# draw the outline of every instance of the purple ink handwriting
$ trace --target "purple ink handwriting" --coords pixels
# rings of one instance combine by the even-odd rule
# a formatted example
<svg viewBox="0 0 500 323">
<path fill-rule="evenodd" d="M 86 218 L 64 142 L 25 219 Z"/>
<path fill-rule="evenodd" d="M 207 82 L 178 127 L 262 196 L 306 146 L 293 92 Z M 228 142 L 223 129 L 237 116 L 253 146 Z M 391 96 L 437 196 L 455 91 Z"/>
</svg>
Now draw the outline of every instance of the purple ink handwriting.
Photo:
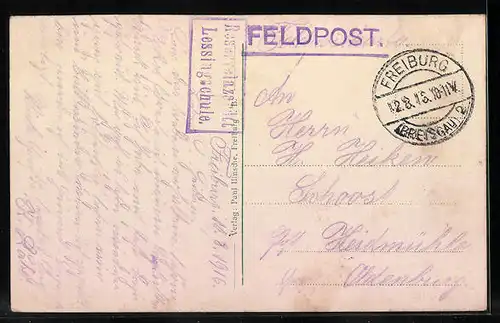
<svg viewBox="0 0 500 323">
<path fill-rule="evenodd" d="M 290 108 L 280 112 L 274 116 L 268 121 L 269 133 L 270 137 L 274 140 L 282 141 L 276 145 L 272 152 L 276 157 L 275 164 L 282 165 L 294 165 L 304 163 L 299 157 L 309 150 L 314 146 L 314 141 L 316 138 L 323 139 L 332 136 L 344 135 L 350 127 L 348 125 L 344 126 L 339 125 L 332 127 L 325 123 L 319 126 L 310 123 L 309 120 L 313 114 L 312 109 L 304 113 L 298 112 L 294 109 Z"/>
<path fill-rule="evenodd" d="M 318 127 L 310 123 L 309 120 L 313 114 L 313 110 L 309 110 L 305 113 L 296 111 L 295 109 L 290 108 L 283 111 L 281 111 L 270 119 L 267 124 L 270 129 L 269 134 L 272 139 L 278 139 L 282 138 L 286 139 L 315 138 L 325 138 L 329 136 L 333 136 L 345 134 L 349 128 L 349 126 L 338 126 L 332 127 L 325 123 Z"/>
<path fill-rule="evenodd" d="M 216 216 L 212 217 L 212 222 L 214 237 L 212 241 L 212 251 L 209 262 L 211 266 L 212 272 L 212 278 L 213 287 L 220 285 L 227 285 L 229 275 L 232 273 L 228 264 L 229 251 L 229 247 L 227 242 L 228 232 L 227 228 Z"/>
<path fill-rule="evenodd" d="M 295 275 L 297 271 L 297 268 L 290 268 L 285 271 L 285 272 L 281 278 L 280 282 L 278 284 L 278 295 L 281 295 L 287 287 L 291 286 L 295 281 L 296 280 Z"/>
<path fill-rule="evenodd" d="M 292 203 L 302 203 L 313 204 L 332 205 L 339 206 L 337 205 L 370 204 L 379 203 L 393 194 L 399 184 L 399 180 L 397 180 L 390 186 L 381 192 L 375 189 L 361 190 L 347 190 L 340 187 L 344 186 L 339 175 L 332 179 L 327 172 L 323 171 L 319 175 L 311 174 L 307 174 L 298 179 L 293 190 L 289 193 L 289 201 Z M 334 189 L 338 187 L 337 191 Z"/>
<path fill-rule="evenodd" d="M 344 287 L 359 286 L 379 286 L 402 287 L 407 286 L 430 287 L 434 288 L 441 287 L 445 290 L 439 296 L 438 300 L 443 302 L 456 288 L 465 285 L 465 276 L 456 277 L 452 276 L 440 277 L 436 277 L 434 273 L 434 266 L 430 265 L 420 270 L 416 269 L 411 272 L 402 273 L 398 273 L 388 266 L 381 268 L 361 263 L 352 270 L 344 281 Z"/>
<path fill-rule="evenodd" d="M 283 225 L 278 228 L 272 232 L 271 236 L 269 246 L 265 252 L 261 255 L 260 260 L 262 260 L 271 252 L 275 253 L 277 257 L 282 254 L 286 250 L 295 245 L 306 234 L 306 230 L 295 231 Z"/>
<path fill-rule="evenodd" d="M 467 231 L 457 231 L 452 226 L 447 225 L 437 233 L 432 234 L 426 231 L 421 231 L 415 234 L 409 236 L 408 233 L 403 234 L 396 230 L 392 230 L 388 228 L 374 232 L 369 229 L 363 224 L 353 225 L 343 221 L 338 221 L 327 226 L 322 232 L 322 236 L 325 241 L 325 250 L 332 252 L 367 252 L 371 253 L 384 252 L 399 252 L 403 253 L 420 252 L 461 252 L 466 250 L 471 246 L 470 242 L 466 240 L 468 233 Z M 399 238 L 390 238 L 399 233 Z"/>
<path fill-rule="evenodd" d="M 290 104 L 293 100 L 296 92 L 285 92 L 284 89 L 290 77 L 290 73 L 285 79 L 281 85 L 270 90 L 266 88 L 262 89 L 257 96 L 254 102 L 254 107 L 260 107 L 265 104 L 274 105 L 278 105 L 283 103 L 286 104 Z"/>
<path fill-rule="evenodd" d="M 232 213 L 228 207 L 227 220 L 217 210 L 224 205 L 220 197 L 229 198 L 229 157 L 233 161 L 235 152 L 230 152 L 223 135 L 210 141 L 205 137 L 185 135 L 186 110 L 183 95 L 188 90 L 189 80 L 176 70 L 175 62 L 182 53 L 188 54 L 187 34 L 183 34 L 183 29 L 159 18 L 153 29 L 143 16 L 124 18 L 116 17 L 82 17 L 37 21 L 33 32 L 40 35 L 37 51 L 23 62 L 28 67 L 27 72 L 39 86 L 29 88 L 19 83 L 20 107 L 17 113 L 24 124 L 15 131 L 12 143 L 17 149 L 12 161 L 23 188 L 13 194 L 13 248 L 15 272 L 19 273 L 15 289 L 32 288 L 32 298 L 27 300 L 47 299 L 47 307 L 87 309 L 100 306 L 102 295 L 115 295 L 124 304 L 133 304 L 140 300 L 154 309 L 168 310 L 189 284 L 186 272 L 193 263 L 181 256 L 194 250 L 200 253 L 197 265 L 209 284 L 218 283 L 221 288 L 232 273 L 224 269 L 231 264 L 227 229 Z M 214 228 L 215 232 L 192 245 L 193 227 Z M 93 287 L 107 291 L 90 298 Z M 203 157 L 206 163 L 193 163 Z M 212 215 L 208 218 L 199 216 L 208 212 Z M 65 56 L 64 63 L 56 58 Z"/>
<path fill-rule="evenodd" d="M 18 228 L 15 230 L 16 234 L 16 247 L 17 259 L 19 263 L 19 270 L 23 277 L 28 283 L 33 284 L 39 284 L 36 280 L 37 269 L 38 263 L 36 257 L 38 252 L 36 246 L 34 239 L 30 236 L 25 234 L 21 229 Z"/>
<path fill-rule="evenodd" d="M 402 143 L 391 149 L 389 153 L 381 156 L 373 154 L 373 151 L 384 149 L 378 147 L 378 142 L 375 140 L 364 140 L 358 137 L 343 142 L 337 146 L 338 157 L 334 161 L 334 165 L 392 165 L 396 166 L 401 165 L 420 165 L 424 166 L 433 164 L 438 157 L 435 155 L 421 155 L 403 154 L 404 148 L 408 144 Z"/>
</svg>

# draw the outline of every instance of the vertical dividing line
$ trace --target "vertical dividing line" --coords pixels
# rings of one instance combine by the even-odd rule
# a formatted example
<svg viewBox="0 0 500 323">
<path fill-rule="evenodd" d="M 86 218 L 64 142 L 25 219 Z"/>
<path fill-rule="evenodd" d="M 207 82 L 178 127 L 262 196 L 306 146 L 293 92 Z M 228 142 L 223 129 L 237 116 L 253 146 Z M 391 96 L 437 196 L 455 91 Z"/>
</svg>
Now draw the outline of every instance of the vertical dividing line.
<svg viewBox="0 0 500 323">
<path fill-rule="evenodd" d="M 233 290 L 237 289 L 236 288 L 236 255 L 236 244 L 234 241 L 233 246 L 233 266 L 234 270 L 233 275 Z"/>
<path fill-rule="evenodd" d="M 243 41 L 242 48 L 242 92 L 241 105 L 242 109 L 241 124 L 241 149 L 242 153 L 241 160 L 241 273 L 242 277 L 241 284 L 244 285 L 244 123 L 244 104 L 245 90 L 246 68 L 245 47 L 245 43 Z"/>
<path fill-rule="evenodd" d="M 189 50 L 188 55 L 189 59 L 188 76 L 188 91 L 187 89 L 188 95 L 187 101 L 188 103 L 187 111 L 186 128 L 186 133 L 191 133 L 191 88 L 192 66 L 192 53 L 193 31 L 193 22 L 194 24 L 192 17 L 189 17 Z"/>
</svg>

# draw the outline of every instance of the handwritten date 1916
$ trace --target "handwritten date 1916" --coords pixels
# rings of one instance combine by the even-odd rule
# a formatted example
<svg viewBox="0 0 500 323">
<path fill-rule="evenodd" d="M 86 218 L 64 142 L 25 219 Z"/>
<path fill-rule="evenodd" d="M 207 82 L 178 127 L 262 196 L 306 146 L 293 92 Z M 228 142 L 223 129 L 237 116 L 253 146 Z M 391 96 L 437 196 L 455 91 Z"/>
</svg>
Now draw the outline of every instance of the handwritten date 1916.
<svg viewBox="0 0 500 323">
<path fill-rule="evenodd" d="M 222 285 L 227 285 L 227 277 L 229 274 L 229 269 L 226 258 L 229 247 L 225 241 L 225 237 L 228 235 L 226 226 L 219 220 L 215 217 L 212 218 L 214 233 L 218 233 L 221 238 L 213 239 L 212 248 L 213 249 L 212 256 L 209 262 L 212 268 L 212 278 L 213 286 Z"/>
</svg>

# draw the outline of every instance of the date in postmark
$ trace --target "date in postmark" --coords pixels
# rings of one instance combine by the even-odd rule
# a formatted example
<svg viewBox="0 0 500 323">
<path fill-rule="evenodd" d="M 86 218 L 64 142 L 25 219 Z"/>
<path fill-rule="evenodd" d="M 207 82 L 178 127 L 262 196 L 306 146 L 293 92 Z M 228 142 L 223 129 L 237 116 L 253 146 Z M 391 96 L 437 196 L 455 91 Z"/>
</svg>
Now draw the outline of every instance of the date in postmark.
<svg viewBox="0 0 500 323">
<path fill-rule="evenodd" d="M 470 118 L 474 105 L 474 88 L 469 76 L 461 65 L 454 59 L 437 51 L 426 49 L 416 49 L 402 52 L 394 56 L 384 65 L 376 76 L 372 92 L 373 105 L 378 118 L 385 128 L 395 137 L 405 142 L 415 145 L 428 145 L 437 144 L 450 139 L 460 132 Z"/>
</svg>

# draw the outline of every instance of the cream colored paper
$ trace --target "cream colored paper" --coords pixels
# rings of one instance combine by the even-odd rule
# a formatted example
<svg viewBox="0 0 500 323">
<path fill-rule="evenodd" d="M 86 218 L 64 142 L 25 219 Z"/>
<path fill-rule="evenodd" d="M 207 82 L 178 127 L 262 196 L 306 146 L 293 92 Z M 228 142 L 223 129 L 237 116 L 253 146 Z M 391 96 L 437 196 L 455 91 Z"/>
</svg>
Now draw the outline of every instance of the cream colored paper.
<svg viewBox="0 0 500 323">
<path fill-rule="evenodd" d="M 441 311 L 485 310 L 487 303 L 486 122 L 485 16 L 235 16 L 231 17 L 145 16 L 12 17 L 10 27 L 11 280 L 12 310 L 24 312 L 66 311 L 161 312 L 192 311 Z"/>
</svg>

